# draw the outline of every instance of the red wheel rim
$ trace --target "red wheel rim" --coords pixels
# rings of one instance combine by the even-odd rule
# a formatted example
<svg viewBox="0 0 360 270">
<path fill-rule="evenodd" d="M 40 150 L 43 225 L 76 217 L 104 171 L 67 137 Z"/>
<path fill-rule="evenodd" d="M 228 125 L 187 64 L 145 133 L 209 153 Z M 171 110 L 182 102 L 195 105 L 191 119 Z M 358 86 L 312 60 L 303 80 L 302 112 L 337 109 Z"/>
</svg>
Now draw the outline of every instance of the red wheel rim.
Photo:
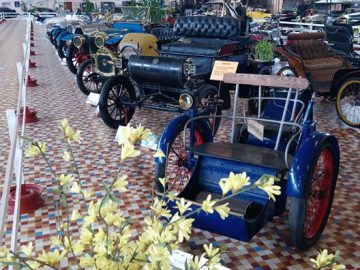
<svg viewBox="0 0 360 270">
<path fill-rule="evenodd" d="M 188 167 L 188 155 L 185 148 L 183 144 L 183 139 L 182 132 L 180 132 L 170 147 L 168 156 L 167 161 L 166 175 L 167 183 L 167 189 L 171 192 L 180 193 L 184 188 L 187 184 L 191 177 L 193 170 Z M 199 130 L 195 130 L 194 136 L 195 140 L 194 144 L 197 145 L 204 143 L 203 138 Z"/>
<path fill-rule="evenodd" d="M 310 184 L 310 189 L 308 194 L 307 203 L 306 215 L 304 227 L 304 233 L 306 238 L 310 239 L 314 237 L 320 229 L 326 215 L 329 205 L 331 196 L 333 181 L 333 159 L 332 152 L 328 149 L 323 149 L 320 155 L 313 174 Z"/>
</svg>

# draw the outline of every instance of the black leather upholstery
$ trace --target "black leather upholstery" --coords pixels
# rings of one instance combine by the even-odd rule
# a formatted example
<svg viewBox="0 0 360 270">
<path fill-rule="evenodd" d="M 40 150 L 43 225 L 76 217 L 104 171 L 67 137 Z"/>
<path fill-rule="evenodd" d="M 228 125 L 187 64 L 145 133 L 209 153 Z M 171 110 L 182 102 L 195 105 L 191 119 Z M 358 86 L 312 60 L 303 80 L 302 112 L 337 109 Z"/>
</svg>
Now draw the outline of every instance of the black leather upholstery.
<svg viewBox="0 0 360 270">
<path fill-rule="evenodd" d="M 161 41 L 165 40 L 170 40 L 174 38 L 173 29 L 171 28 L 160 27 L 156 27 L 151 30 L 151 34 L 153 34 L 157 39 Z"/>
<path fill-rule="evenodd" d="M 230 39 L 239 37 L 240 31 L 239 22 L 235 18 L 231 17 L 202 16 L 181 16 L 176 22 L 174 28 L 174 33 L 176 36 L 189 37 L 218 38 L 223 39 Z"/>
</svg>

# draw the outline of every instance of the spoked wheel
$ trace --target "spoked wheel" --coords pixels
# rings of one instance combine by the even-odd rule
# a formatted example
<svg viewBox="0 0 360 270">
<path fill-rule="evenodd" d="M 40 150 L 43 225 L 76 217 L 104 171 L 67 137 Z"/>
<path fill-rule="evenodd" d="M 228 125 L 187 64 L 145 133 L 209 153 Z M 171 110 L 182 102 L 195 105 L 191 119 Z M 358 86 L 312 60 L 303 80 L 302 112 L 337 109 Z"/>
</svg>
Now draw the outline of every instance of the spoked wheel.
<svg viewBox="0 0 360 270">
<path fill-rule="evenodd" d="M 93 71 L 91 59 L 88 59 L 80 65 L 78 71 L 76 75 L 76 80 L 79 88 L 85 95 L 89 95 L 90 93 L 91 92 L 96 93 L 100 93 L 103 84 L 103 80 L 101 76 L 97 73 Z"/>
<path fill-rule="evenodd" d="M 348 80 L 342 84 L 336 98 L 336 109 L 339 116 L 346 124 L 350 126 L 359 128 L 360 126 L 360 80 L 355 78 Z"/>
<path fill-rule="evenodd" d="M 82 63 L 88 59 L 88 56 L 82 52 L 71 42 L 72 43 L 68 46 L 66 54 L 66 62 L 69 69 L 73 74 L 76 74 L 79 67 L 81 63 Z"/>
<path fill-rule="evenodd" d="M 218 92 L 217 88 L 212 85 L 206 84 L 199 89 L 199 107 L 198 109 L 200 114 L 207 115 L 219 116 L 217 117 L 209 118 L 207 119 L 208 123 L 212 130 L 214 135 L 216 134 L 219 128 L 221 120 L 220 116 L 222 115 L 222 107 L 220 103 L 217 103 L 217 99 L 216 97 L 218 93 Z"/>
<path fill-rule="evenodd" d="M 163 153 L 166 155 L 166 162 L 162 163 L 155 163 L 155 187 L 157 191 L 162 192 L 163 188 L 158 179 L 166 177 L 166 191 L 174 195 L 178 195 L 185 187 L 189 181 L 193 173 L 194 165 L 190 165 L 188 161 L 188 153 L 185 146 L 190 147 L 189 136 L 187 136 L 186 141 L 184 146 L 183 137 L 183 126 L 177 130 L 173 130 L 172 136 L 169 141 L 168 149 L 167 153 Z M 201 129 L 196 126 L 194 137 L 194 145 L 201 144 L 207 142 L 205 138 Z"/>
<path fill-rule="evenodd" d="M 126 126 L 131 119 L 135 111 L 135 107 L 124 104 L 124 103 L 128 102 L 135 102 L 136 98 L 136 93 L 134 88 L 132 84 L 129 79 L 125 77 L 120 75 L 116 75 L 108 79 L 105 83 L 102 89 L 100 96 L 99 104 L 99 108 L 102 119 L 106 125 L 110 127 L 115 129 L 121 125 Z"/>
<path fill-rule="evenodd" d="M 325 227 L 331 209 L 338 172 L 339 161 L 337 159 L 335 155 L 336 152 L 333 145 L 328 142 L 325 142 L 313 157 L 315 157 L 309 169 L 308 178 L 306 182 L 306 189 L 304 198 L 291 198 L 289 213 L 289 222 L 292 244 L 301 250 L 306 250 L 315 244 L 320 237 Z"/>
<path fill-rule="evenodd" d="M 58 44 L 57 52 L 60 59 L 62 59 L 66 57 L 67 46 L 66 42 L 61 41 L 59 45 Z"/>
</svg>

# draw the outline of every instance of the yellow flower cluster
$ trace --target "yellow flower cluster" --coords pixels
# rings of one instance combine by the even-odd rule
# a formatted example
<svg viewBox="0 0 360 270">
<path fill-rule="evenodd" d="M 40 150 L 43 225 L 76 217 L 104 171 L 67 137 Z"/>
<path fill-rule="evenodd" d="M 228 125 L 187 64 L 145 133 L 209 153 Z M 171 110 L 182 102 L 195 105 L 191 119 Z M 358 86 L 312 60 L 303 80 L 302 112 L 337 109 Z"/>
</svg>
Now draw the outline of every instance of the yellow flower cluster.
<svg viewBox="0 0 360 270">
<path fill-rule="evenodd" d="M 72 141 L 77 143 L 81 143 L 82 140 L 81 133 L 79 130 L 75 130 L 69 126 L 69 123 L 67 119 L 63 119 L 60 123 L 60 129 L 63 133 L 68 143 L 71 143 Z"/>
<path fill-rule="evenodd" d="M 313 268 L 316 269 L 326 269 L 337 270 L 346 269 L 344 265 L 343 264 L 339 264 L 335 261 L 337 261 L 339 257 L 339 253 L 338 251 L 334 254 L 328 253 L 328 251 L 329 250 L 325 249 L 321 251 L 320 251 L 316 258 L 317 259 L 310 259 L 310 260 L 313 264 Z"/>
<path fill-rule="evenodd" d="M 25 153 L 26 157 L 34 157 L 45 154 L 46 150 L 46 143 L 38 142 L 32 142 L 26 149 Z"/>
</svg>

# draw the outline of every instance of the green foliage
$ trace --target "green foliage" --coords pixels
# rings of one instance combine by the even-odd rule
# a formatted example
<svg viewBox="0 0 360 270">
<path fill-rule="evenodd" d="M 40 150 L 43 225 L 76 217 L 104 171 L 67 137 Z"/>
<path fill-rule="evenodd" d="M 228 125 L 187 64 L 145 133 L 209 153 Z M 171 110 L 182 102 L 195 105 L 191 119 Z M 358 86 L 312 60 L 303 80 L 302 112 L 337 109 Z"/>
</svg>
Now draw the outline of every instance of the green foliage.
<svg viewBox="0 0 360 270">
<path fill-rule="evenodd" d="M 264 39 L 257 42 L 254 48 L 255 56 L 255 58 L 260 60 L 267 61 L 272 61 L 274 57 L 273 49 L 273 45 L 271 42 Z"/>
</svg>

